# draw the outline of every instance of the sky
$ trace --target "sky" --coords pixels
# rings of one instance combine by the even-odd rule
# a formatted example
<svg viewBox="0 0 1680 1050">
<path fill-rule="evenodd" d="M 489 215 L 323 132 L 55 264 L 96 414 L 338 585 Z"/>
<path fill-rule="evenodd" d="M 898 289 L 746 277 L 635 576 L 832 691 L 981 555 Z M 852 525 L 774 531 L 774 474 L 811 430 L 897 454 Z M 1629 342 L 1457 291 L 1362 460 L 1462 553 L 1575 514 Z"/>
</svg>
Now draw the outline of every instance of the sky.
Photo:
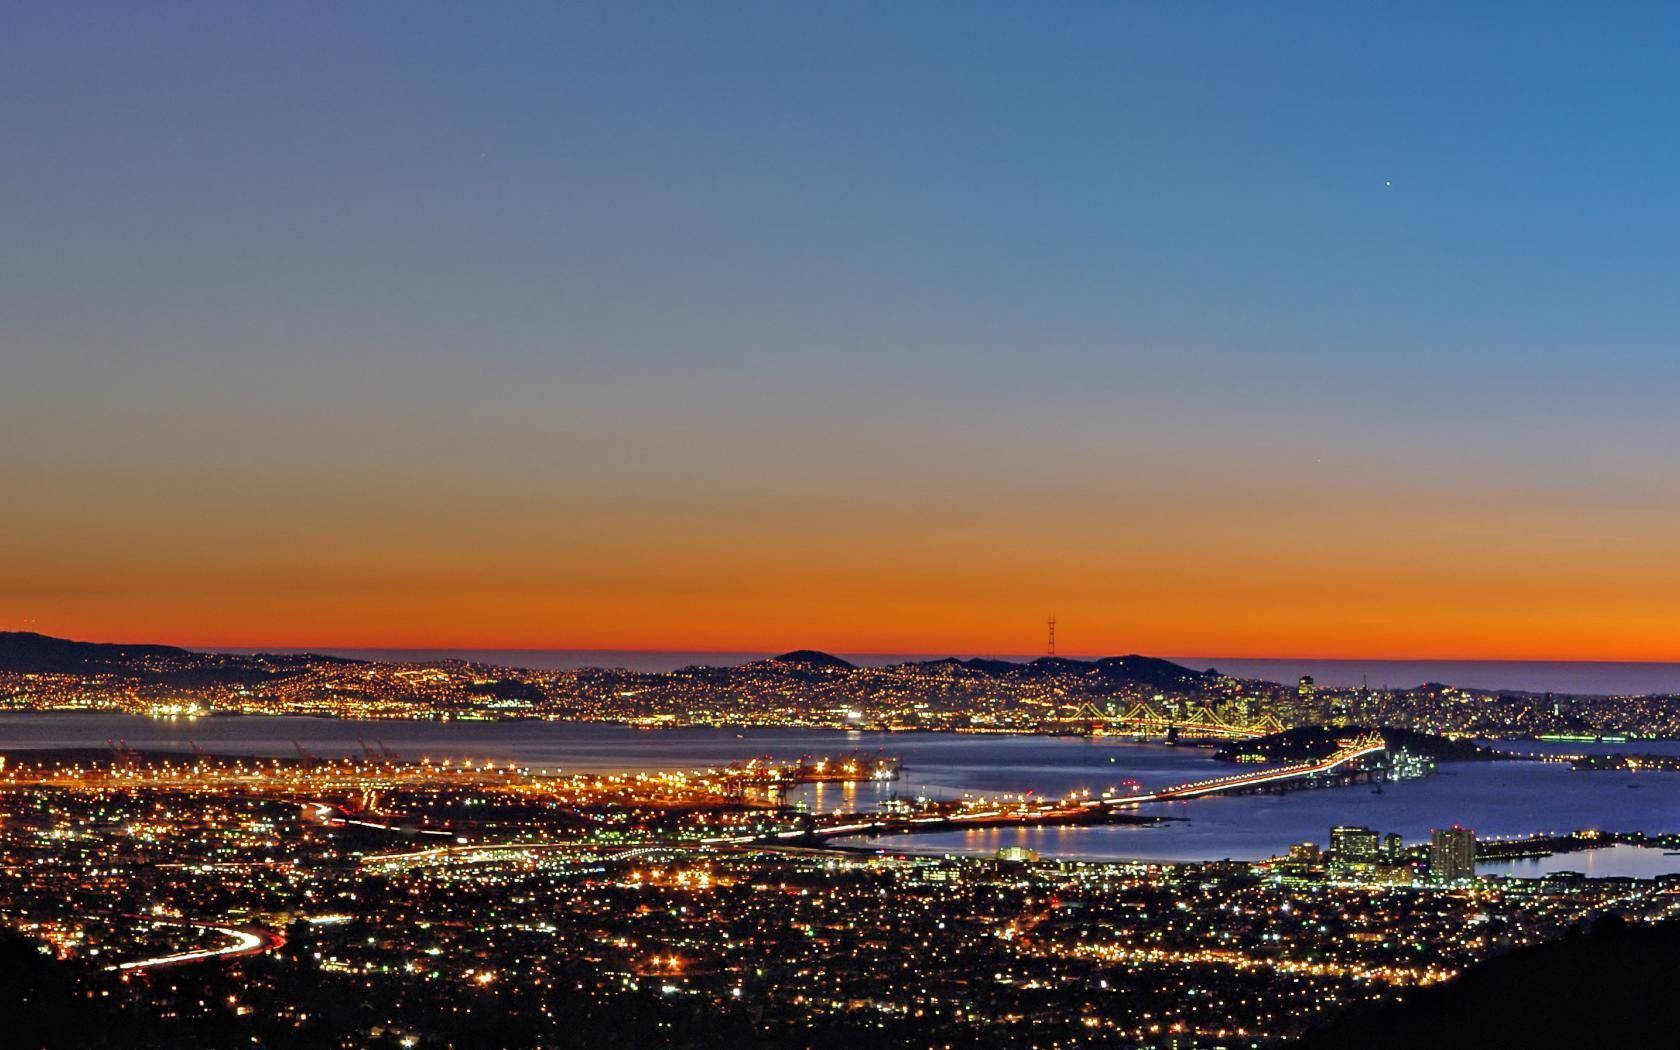
<svg viewBox="0 0 1680 1050">
<path fill-rule="evenodd" d="M 1680 304 L 1674 246 L 1680 243 L 1680 7 L 1466 4 L 145 4 L 84 2 L 0 6 L 0 630 L 197 645 L 1035 652 L 1054 613 L 1061 651 L 1321 657 L 1680 660 Z"/>
</svg>

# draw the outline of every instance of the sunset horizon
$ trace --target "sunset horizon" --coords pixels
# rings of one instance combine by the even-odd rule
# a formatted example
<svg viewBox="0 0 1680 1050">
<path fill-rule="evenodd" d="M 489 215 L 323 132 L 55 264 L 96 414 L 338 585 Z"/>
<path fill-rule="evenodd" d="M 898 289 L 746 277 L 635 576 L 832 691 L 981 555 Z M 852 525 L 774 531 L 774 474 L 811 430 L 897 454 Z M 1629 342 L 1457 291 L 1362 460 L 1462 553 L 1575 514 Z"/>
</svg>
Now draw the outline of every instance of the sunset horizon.
<svg viewBox="0 0 1680 1050">
<path fill-rule="evenodd" d="M 874 643 L 834 643 L 791 636 L 782 640 L 692 644 L 620 644 L 579 642 L 514 644 L 438 639 L 414 641 L 260 640 L 205 640 L 143 631 L 104 635 L 87 634 L 26 624 L 0 629 L 76 641 L 124 645 L 162 645 L 207 652 L 321 652 L 344 651 L 408 653 L 469 652 L 498 653 L 577 652 L 581 653 L 710 654 L 722 656 L 759 656 L 804 650 L 819 651 L 844 657 L 863 656 L 1006 659 L 1026 662 L 1048 656 L 1042 642 L 1036 652 L 1024 643 L 989 645 L 961 643 L 926 645 Z M 1121 639 L 1110 645 L 1058 646 L 1055 657 L 1087 661 L 1134 653 L 1176 661 L 1231 660 L 1278 662 L 1491 663 L 1680 664 L 1680 655 L 1647 657 L 1540 655 L 1518 652 L 1489 655 L 1448 652 L 1296 651 L 1264 649 L 1251 650 L 1139 645 Z"/>
</svg>

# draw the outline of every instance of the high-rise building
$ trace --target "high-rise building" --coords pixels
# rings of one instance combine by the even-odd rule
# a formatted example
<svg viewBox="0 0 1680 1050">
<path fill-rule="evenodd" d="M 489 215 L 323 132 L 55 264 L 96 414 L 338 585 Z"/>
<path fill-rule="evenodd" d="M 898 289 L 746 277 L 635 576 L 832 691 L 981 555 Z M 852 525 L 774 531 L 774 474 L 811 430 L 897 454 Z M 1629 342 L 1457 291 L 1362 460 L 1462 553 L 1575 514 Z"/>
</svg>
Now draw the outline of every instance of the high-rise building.
<svg viewBox="0 0 1680 1050">
<path fill-rule="evenodd" d="M 1319 866 L 1323 861 L 1322 853 L 1314 843 L 1307 842 L 1292 845 L 1289 849 L 1288 856 L 1288 861 L 1308 867 Z"/>
<path fill-rule="evenodd" d="M 1285 708 L 1289 716 L 1286 720 L 1292 725 L 1315 723 L 1320 721 L 1315 695 L 1315 684 L 1312 675 L 1302 675 L 1299 680 L 1294 696 L 1285 699 Z"/>
<path fill-rule="evenodd" d="M 1244 722 L 1252 721 L 1258 713 L 1258 698 L 1252 695 L 1244 694 L 1237 697 L 1236 702 L 1236 708 L 1239 715 Z"/>
<path fill-rule="evenodd" d="M 1371 876 L 1382 859 L 1379 834 L 1375 830 L 1360 826 L 1338 826 L 1331 829 L 1330 872 L 1331 879 L 1365 879 Z"/>
<path fill-rule="evenodd" d="M 1384 836 L 1382 852 L 1384 861 L 1391 864 L 1403 862 L 1406 858 L 1406 849 L 1403 836 L 1397 833 L 1390 833 Z"/>
<path fill-rule="evenodd" d="M 1473 832 L 1468 829 L 1456 825 L 1447 829 L 1436 829 L 1431 832 L 1430 854 L 1430 876 L 1433 881 L 1448 884 L 1473 879 L 1475 875 L 1475 840 Z"/>
<path fill-rule="evenodd" d="M 1288 885 L 1311 885 L 1323 877 L 1324 871 L 1324 854 L 1313 842 L 1295 844 L 1291 846 L 1286 857 L 1274 869 L 1282 881 Z"/>
</svg>

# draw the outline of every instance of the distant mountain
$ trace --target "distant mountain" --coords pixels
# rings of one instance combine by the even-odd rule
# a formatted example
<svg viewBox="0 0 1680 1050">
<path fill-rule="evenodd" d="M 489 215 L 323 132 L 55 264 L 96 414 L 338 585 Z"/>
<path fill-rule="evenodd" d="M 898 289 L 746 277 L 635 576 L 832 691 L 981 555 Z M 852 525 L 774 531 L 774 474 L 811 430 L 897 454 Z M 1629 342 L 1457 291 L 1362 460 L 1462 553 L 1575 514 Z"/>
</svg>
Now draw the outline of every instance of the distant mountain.
<svg viewBox="0 0 1680 1050">
<path fill-rule="evenodd" d="M 1088 672 L 1095 666 L 1089 662 L 1067 658 L 1046 656 L 1035 659 L 1025 666 L 1030 671 L 1052 674 L 1079 674 Z"/>
<path fill-rule="evenodd" d="M 116 676 L 147 683 L 180 685 L 253 684 L 299 673 L 309 666 L 363 661 L 306 654 L 232 654 L 199 652 L 166 645 L 97 643 L 68 640 L 29 632 L 0 632 L 0 672 Z M 899 665 L 908 668 L 956 670 L 970 676 L 1020 683 L 1072 677 L 1098 687 L 1140 687 L 1164 691 L 1197 692 L 1215 677 L 1162 659 L 1133 654 L 1094 660 L 1046 657 L 1026 662 L 984 658 L 936 660 Z M 812 683 L 845 681 L 851 674 L 870 675 L 880 673 L 818 649 L 800 649 L 735 667 L 691 667 L 679 673 L 725 687 L 753 675 L 770 674 L 789 676 Z M 531 691 L 506 685 L 498 691 L 475 687 L 475 693 L 521 698 Z M 653 683 L 667 676 L 646 671 L 635 676 Z M 601 675 L 625 673 L 600 669 L 585 673 Z"/>
<path fill-rule="evenodd" d="M 991 675 L 998 675 L 1021 670 L 1025 665 L 1009 661 L 989 658 L 980 658 L 960 659 L 953 656 L 929 661 L 912 662 L 901 666 L 926 669 L 938 668 L 961 669 L 980 674 Z"/>
<path fill-rule="evenodd" d="M 922 668 L 951 667 L 989 676 L 1032 679 L 1065 676 L 1097 679 L 1107 685 L 1137 685 L 1164 690 L 1195 691 L 1211 682 L 1216 676 L 1208 672 L 1197 671 L 1164 659 L 1131 654 L 1090 661 L 1059 657 L 1041 657 L 1026 663 L 981 658 L 965 660 L 951 658 L 908 665 Z"/>
<path fill-rule="evenodd" d="M 816 650 L 804 649 L 789 652 L 757 662 L 761 664 L 784 665 L 806 670 L 855 670 L 856 666 L 848 661 L 828 653 Z"/>
<path fill-rule="evenodd" d="M 249 684 L 295 673 L 311 662 L 329 660 L 348 664 L 356 661 L 301 655 L 243 655 L 203 653 L 167 645 L 87 642 L 57 638 L 31 632 L 0 632 L 0 672 L 121 677 L 151 683 L 181 685 L 205 685 L 213 683 Z"/>
<path fill-rule="evenodd" d="M 999 675 L 1022 669 L 1023 665 L 1001 659 L 985 658 L 972 658 L 967 660 L 952 661 L 971 671 L 993 675 Z"/>
<path fill-rule="evenodd" d="M 1205 671 L 1197 671 L 1167 660 L 1135 654 L 1104 658 L 1095 663 L 1096 672 L 1105 678 L 1155 686 L 1164 689 L 1187 689 L 1199 687 L 1212 681 L 1216 676 Z"/>
<path fill-rule="evenodd" d="M 0 632 L 0 670 L 28 673 L 109 673 L 148 663 L 189 662 L 196 655 L 187 650 L 163 645 L 92 643 L 57 638 L 31 632 Z"/>
</svg>

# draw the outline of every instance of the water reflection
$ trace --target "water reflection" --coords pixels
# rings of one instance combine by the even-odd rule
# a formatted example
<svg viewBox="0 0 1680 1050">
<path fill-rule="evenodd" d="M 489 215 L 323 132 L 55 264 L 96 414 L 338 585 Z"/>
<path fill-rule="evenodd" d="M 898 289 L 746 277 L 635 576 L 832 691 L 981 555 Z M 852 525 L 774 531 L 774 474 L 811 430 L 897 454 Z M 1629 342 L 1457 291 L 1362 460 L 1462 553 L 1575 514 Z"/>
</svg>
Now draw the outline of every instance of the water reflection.
<svg viewBox="0 0 1680 1050">
<path fill-rule="evenodd" d="M 1478 864 L 1478 874 L 1530 878 L 1536 878 L 1564 872 L 1576 872 L 1591 878 L 1621 877 L 1648 878 L 1671 874 L 1680 874 L 1680 856 L 1660 849 L 1623 844 L 1618 844 L 1605 848 L 1490 864 Z"/>
</svg>

